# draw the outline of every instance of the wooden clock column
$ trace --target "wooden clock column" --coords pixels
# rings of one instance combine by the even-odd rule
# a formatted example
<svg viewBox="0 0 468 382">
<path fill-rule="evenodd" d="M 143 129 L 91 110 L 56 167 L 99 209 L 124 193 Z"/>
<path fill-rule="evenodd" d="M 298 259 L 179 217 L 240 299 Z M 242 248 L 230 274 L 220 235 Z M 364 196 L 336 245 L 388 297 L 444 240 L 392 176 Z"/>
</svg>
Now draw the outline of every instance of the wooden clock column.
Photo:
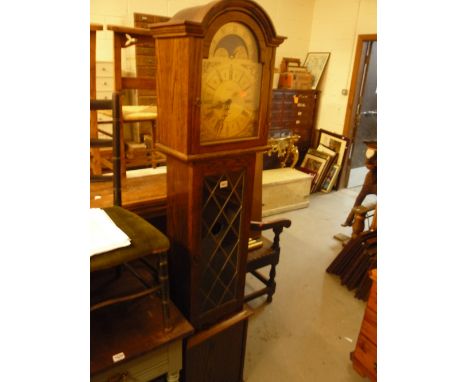
<svg viewBox="0 0 468 382">
<path fill-rule="evenodd" d="M 167 155 L 167 234 L 172 242 L 169 260 L 172 299 L 195 327 L 197 332 L 185 343 L 184 374 L 186 382 L 241 382 L 249 312 L 243 305 L 247 253 L 254 178 L 257 152 L 266 150 L 275 50 L 285 38 L 277 36 L 270 19 L 261 7 L 249 0 L 218 0 L 205 5 L 181 11 L 168 21 L 151 26 L 156 40 L 156 87 L 158 103 L 158 149 Z"/>
</svg>

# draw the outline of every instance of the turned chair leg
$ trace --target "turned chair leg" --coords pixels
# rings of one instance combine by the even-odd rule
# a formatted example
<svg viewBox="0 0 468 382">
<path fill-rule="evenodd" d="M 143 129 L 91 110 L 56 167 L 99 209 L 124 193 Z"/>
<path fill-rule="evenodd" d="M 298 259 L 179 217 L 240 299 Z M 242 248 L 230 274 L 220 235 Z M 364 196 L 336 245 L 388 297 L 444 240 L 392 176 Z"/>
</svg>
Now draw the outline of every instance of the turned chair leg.
<svg viewBox="0 0 468 382">
<path fill-rule="evenodd" d="M 159 274 L 159 279 L 161 286 L 161 300 L 162 304 L 163 314 L 164 330 L 168 331 L 172 329 L 170 322 L 169 301 L 169 291 L 168 268 L 167 254 L 168 253 L 164 252 L 159 255 L 159 268 L 158 266 Z"/>
<path fill-rule="evenodd" d="M 276 286 L 275 278 L 276 274 L 276 264 L 272 264 L 269 275 L 268 286 L 267 302 L 269 303 L 272 302 L 272 299 L 274 292 L 275 294 Z"/>
</svg>

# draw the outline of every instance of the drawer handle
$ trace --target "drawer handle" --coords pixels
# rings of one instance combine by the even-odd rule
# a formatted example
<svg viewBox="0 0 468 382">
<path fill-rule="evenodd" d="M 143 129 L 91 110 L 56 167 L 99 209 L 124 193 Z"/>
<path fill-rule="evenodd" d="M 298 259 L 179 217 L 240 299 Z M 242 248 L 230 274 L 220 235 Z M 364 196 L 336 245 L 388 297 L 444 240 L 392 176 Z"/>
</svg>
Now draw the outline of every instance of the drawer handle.
<svg viewBox="0 0 468 382">
<path fill-rule="evenodd" d="M 300 124 L 301 122 L 298 120 L 295 121 L 296 124 Z"/>
<path fill-rule="evenodd" d="M 302 112 L 300 111 L 296 114 L 299 116 L 303 115 L 302 114 Z"/>
</svg>

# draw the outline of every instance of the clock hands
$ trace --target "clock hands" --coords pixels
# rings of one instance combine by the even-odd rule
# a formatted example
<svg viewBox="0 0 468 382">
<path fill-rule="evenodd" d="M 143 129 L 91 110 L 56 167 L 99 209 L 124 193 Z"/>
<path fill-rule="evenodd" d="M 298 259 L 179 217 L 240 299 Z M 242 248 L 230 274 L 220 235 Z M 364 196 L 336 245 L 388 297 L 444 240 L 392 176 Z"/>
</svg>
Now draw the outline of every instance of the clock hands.
<svg viewBox="0 0 468 382">
<path fill-rule="evenodd" d="M 224 126 L 224 122 L 227 117 L 229 113 L 229 111 L 232 101 L 233 100 L 229 99 L 221 103 L 220 101 L 218 104 L 218 108 L 220 105 L 222 108 L 222 115 L 218 121 L 216 123 L 215 127 L 216 135 L 219 136 L 222 131 Z"/>
<path fill-rule="evenodd" d="M 230 106 L 233 100 L 229 99 L 225 101 L 219 101 L 215 104 L 209 107 L 208 109 L 221 109 L 221 108 L 228 111 Z"/>
</svg>

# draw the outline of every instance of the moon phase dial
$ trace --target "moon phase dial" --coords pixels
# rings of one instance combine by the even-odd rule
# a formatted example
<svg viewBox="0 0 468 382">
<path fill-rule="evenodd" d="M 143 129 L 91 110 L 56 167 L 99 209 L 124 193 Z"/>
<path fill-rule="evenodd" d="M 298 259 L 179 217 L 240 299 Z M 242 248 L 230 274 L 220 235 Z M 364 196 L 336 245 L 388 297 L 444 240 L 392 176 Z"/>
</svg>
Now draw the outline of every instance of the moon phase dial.
<svg viewBox="0 0 468 382">
<path fill-rule="evenodd" d="M 214 36 L 211 44 L 209 57 L 203 60 L 201 99 L 201 119 L 200 140 L 201 144 L 213 144 L 221 141 L 243 139 L 258 136 L 258 116 L 261 70 L 261 65 L 258 61 L 258 51 L 256 42 L 250 30 L 242 24 L 233 22 L 222 26 Z"/>
</svg>

